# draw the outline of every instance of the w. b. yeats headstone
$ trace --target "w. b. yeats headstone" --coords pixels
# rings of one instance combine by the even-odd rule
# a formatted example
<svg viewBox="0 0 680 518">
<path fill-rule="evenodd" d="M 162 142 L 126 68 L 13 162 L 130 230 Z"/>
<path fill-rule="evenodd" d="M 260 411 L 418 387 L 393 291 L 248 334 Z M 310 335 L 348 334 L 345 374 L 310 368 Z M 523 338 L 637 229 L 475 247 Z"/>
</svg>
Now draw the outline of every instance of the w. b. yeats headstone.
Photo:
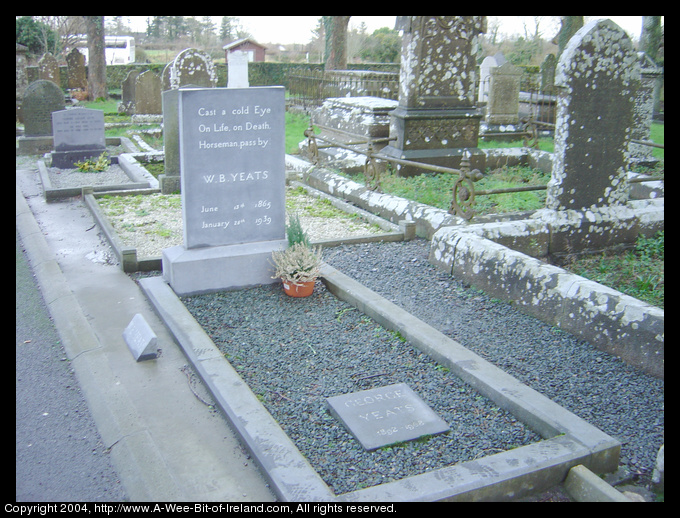
<svg viewBox="0 0 680 518">
<path fill-rule="evenodd" d="M 52 166 L 60 168 L 72 168 L 76 162 L 82 161 L 97 157 L 106 151 L 106 147 L 104 127 L 104 116 L 101 110 L 81 108 L 76 108 L 52 113 L 54 141 L 54 151 L 52 155 Z"/>
<path fill-rule="evenodd" d="M 285 236 L 284 89 L 280 86 L 236 89 L 220 88 L 178 89 L 182 206 L 185 245 L 163 250 L 163 273 L 175 291 L 184 294 L 269 283 L 273 282 L 270 261 L 272 251 L 285 246 Z"/>
</svg>

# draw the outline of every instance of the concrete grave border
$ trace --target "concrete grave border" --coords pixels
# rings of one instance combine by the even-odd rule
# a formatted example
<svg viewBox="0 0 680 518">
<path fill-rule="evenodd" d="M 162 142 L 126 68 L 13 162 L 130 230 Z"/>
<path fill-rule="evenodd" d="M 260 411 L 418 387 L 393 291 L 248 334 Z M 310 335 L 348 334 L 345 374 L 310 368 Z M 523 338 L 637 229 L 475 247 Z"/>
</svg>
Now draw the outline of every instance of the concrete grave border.
<svg viewBox="0 0 680 518">
<path fill-rule="evenodd" d="M 657 377 L 664 378 L 664 311 L 617 291 L 534 258 L 562 252 L 576 241 L 585 241 L 587 237 L 577 229 L 583 224 L 597 237 L 595 245 L 603 247 L 630 242 L 630 230 L 643 231 L 650 235 L 664 228 L 664 199 L 632 200 L 624 207 L 581 212 L 567 211 L 560 213 L 545 210 L 493 218 L 480 216 L 470 223 L 443 210 L 388 194 L 378 193 L 328 170 L 311 166 L 302 176 L 307 184 L 321 191 L 346 200 L 389 221 L 408 221 L 416 223 L 416 234 L 433 241 L 429 262 L 457 278 L 462 279 L 495 297 L 518 302 L 523 311 L 581 337 L 597 347 L 615 355 Z M 527 152 L 534 167 L 546 167 L 551 160 L 549 154 L 523 149 L 510 151 L 508 156 L 520 163 L 520 155 Z M 501 160 L 502 153 L 494 151 L 494 160 Z M 487 261 L 483 272 L 479 261 Z"/>
<path fill-rule="evenodd" d="M 456 501 L 509 500 L 562 483 L 573 466 L 582 465 L 597 473 L 610 472 L 617 468 L 620 451 L 619 442 L 553 402 L 392 303 L 331 267 L 324 264 L 322 271 L 323 282 L 334 295 L 351 304 L 387 328 L 399 332 L 411 343 L 545 438 L 540 442 L 388 483 L 335 496 L 225 358 L 209 337 L 184 306 L 172 289 L 160 276 L 140 279 L 142 290 L 211 392 L 220 408 L 257 462 L 279 498 L 285 501 L 417 501 L 452 500 Z"/>
<path fill-rule="evenodd" d="M 139 163 L 129 154 L 124 154 L 110 157 L 111 163 L 119 165 L 123 171 L 130 179 L 132 183 L 93 186 L 94 192 L 103 192 L 152 188 L 155 181 L 157 189 L 157 182 L 150 173 L 143 168 L 139 167 Z M 43 188 L 45 198 L 47 202 L 59 199 L 77 196 L 81 194 L 83 187 L 55 188 L 52 185 L 45 161 L 40 159 L 37 163 L 39 175 Z M 126 137 L 114 138 L 106 138 L 107 145 L 114 146 L 122 145 L 127 148 L 134 147 Z"/>
</svg>

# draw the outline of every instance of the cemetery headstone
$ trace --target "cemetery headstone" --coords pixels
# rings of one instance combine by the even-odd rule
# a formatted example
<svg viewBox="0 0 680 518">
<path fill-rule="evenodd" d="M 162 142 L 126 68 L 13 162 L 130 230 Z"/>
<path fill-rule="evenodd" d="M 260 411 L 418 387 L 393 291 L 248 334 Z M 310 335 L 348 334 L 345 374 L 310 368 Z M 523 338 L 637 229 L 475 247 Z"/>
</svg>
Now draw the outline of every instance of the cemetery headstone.
<svg viewBox="0 0 680 518">
<path fill-rule="evenodd" d="M 470 154 L 471 167 L 483 170 L 486 156 L 478 148 L 479 126 L 482 113 L 476 106 L 477 96 L 476 84 L 478 40 L 479 34 L 486 31 L 486 16 L 411 16 L 398 18 L 398 27 L 403 30 L 400 76 L 399 106 L 392 112 L 390 135 L 397 140 L 383 149 L 382 153 L 394 158 L 412 160 L 435 165 L 458 168 L 466 148 Z M 398 165 L 398 174 L 404 176 L 420 174 L 423 170 L 413 166 Z"/>
<path fill-rule="evenodd" d="M 248 68 L 248 55 L 246 52 L 237 50 L 231 52 L 229 55 L 228 68 L 228 88 L 245 88 L 249 87 Z"/>
<path fill-rule="evenodd" d="M 38 62 L 38 75 L 39 79 L 52 81 L 58 85 L 61 85 L 60 78 L 59 65 L 55 57 L 50 53 L 45 53 Z"/>
<path fill-rule="evenodd" d="M 156 115 L 162 113 L 161 82 L 160 78 L 150 69 L 136 76 L 134 94 L 134 109 L 136 115 Z"/>
<path fill-rule="evenodd" d="M 85 57 L 76 47 L 70 51 L 66 57 L 68 78 L 68 88 L 76 90 L 87 90 L 87 74 L 85 64 Z"/>
<path fill-rule="evenodd" d="M 635 112 L 633 129 L 631 139 L 645 141 L 651 141 L 651 126 L 654 114 L 655 91 L 658 79 L 662 74 L 662 69 L 656 65 L 646 53 L 638 52 L 641 76 L 640 84 L 635 100 Z M 629 147 L 631 165 L 653 166 L 658 161 L 653 155 L 653 148 L 631 141 Z"/>
<path fill-rule="evenodd" d="M 490 73 L 491 69 L 497 67 L 496 59 L 492 56 L 486 56 L 480 65 L 480 71 L 478 99 L 479 103 L 485 103 L 488 101 L 488 97 L 490 84 Z"/>
<path fill-rule="evenodd" d="M 331 412 L 361 444 L 365 450 L 370 451 L 391 444 L 413 440 L 428 435 L 435 435 L 449 430 L 449 425 L 440 417 L 406 384 L 402 383 L 326 398 Z"/>
<path fill-rule="evenodd" d="M 557 57 L 553 54 L 548 54 L 543 61 L 540 68 L 541 74 L 541 92 L 551 93 L 554 89 L 555 75 L 555 70 L 557 63 Z"/>
<path fill-rule="evenodd" d="M 189 48 L 182 51 L 176 56 L 174 60 L 165 67 L 162 78 L 162 86 L 163 90 L 176 89 L 188 85 L 196 85 L 200 87 L 207 87 L 211 88 L 217 86 L 217 75 L 214 63 L 211 57 L 204 52 L 193 48 Z"/>
<path fill-rule="evenodd" d="M 507 61 L 502 65 L 490 69 L 490 84 L 486 118 L 486 123 L 503 125 L 508 124 L 513 125 L 518 123 L 519 119 L 519 98 L 521 69 Z"/>
<path fill-rule="evenodd" d="M 130 351 L 137 362 L 153 359 L 157 358 L 157 337 L 149 325 L 141 314 L 136 314 L 123 332 L 123 337 Z"/>
<path fill-rule="evenodd" d="M 52 132 L 52 112 L 64 109 L 65 105 L 64 93 L 54 82 L 47 80 L 39 80 L 27 85 L 22 104 L 22 115 L 24 123 L 24 135 L 19 138 L 19 150 L 21 154 L 41 154 L 52 150 L 53 143 Z"/>
<path fill-rule="evenodd" d="M 118 108 L 119 113 L 122 113 L 128 115 L 133 115 L 135 112 L 135 91 L 136 79 L 141 72 L 138 70 L 130 70 L 121 84 L 121 102 Z"/>
<path fill-rule="evenodd" d="M 82 108 L 76 108 L 52 113 L 54 138 L 54 152 L 52 152 L 52 166 L 60 168 L 73 168 L 75 163 L 97 157 L 106 151 L 104 124 L 104 116 L 102 110 Z"/>
<path fill-rule="evenodd" d="M 577 210 L 624 204 L 628 201 L 628 144 L 633 124 L 635 98 L 640 76 L 638 58 L 626 33 L 610 20 L 596 20 L 585 25 L 571 38 L 558 62 L 555 81 L 558 97 L 557 116 L 552 176 L 547 189 L 546 208 L 556 210 Z"/>
<path fill-rule="evenodd" d="M 220 88 L 180 89 L 176 92 L 178 99 L 181 180 L 184 244 L 163 251 L 163 274 L 178 295 L 272 283 L 271 252 L 286 245 L 285 235 L 284 92 L 283 87 L 258 87 L 240 89 Z"/>
</svg>

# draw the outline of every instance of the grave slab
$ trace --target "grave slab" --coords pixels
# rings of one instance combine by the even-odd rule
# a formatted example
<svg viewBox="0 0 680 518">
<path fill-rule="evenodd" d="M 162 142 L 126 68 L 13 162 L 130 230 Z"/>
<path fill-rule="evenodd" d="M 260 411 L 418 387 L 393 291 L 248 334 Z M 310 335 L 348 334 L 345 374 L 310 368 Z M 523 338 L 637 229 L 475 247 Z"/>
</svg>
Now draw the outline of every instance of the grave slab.
<svg viewBox="0 0 680 518">
<path fill-rule="evenodd" d="M 391 444 L 413 440 L 424 436 L 442 433 L 449 430 L 449 425 L 442 419 L 405 383 L 401 383 L 327 398 L 327 403 L 331 412 L 361 444 L 367 452 Z"/>
</svg>

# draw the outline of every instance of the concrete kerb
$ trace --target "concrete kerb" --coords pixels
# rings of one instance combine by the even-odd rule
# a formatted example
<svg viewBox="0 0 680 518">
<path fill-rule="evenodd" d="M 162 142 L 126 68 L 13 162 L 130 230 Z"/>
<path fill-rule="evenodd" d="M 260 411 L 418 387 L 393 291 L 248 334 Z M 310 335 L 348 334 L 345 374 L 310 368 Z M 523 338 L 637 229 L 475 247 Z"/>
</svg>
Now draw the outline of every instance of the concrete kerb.
<svg viewBox="0 0 680 518">
<path fill-rule="evenodd" d="M 414 345 L 449 368 L 479 391 L 513 414 L 544 437 L 544 441 L 398 481 L 335 496 L 320 478 L 230 365 L 166 283 L 159 277 L 141 279 L 140 285 L 156 311 L 176 339 L 233 426 L 256 459 L 277 495 L 283 500 L 389 501 L 480 500 L 507 500 L 552 487 L 563 481 L 572 467 L 582 464 L 597 472 L 608 472 L 617 469 L 620 445 L 617 441 L 549 400 L 368 289 L 325 264 L 322 271 L 323 281 L 332 293 L 353 305 L 389 329 L 398 330 Z"/>
</svg>

